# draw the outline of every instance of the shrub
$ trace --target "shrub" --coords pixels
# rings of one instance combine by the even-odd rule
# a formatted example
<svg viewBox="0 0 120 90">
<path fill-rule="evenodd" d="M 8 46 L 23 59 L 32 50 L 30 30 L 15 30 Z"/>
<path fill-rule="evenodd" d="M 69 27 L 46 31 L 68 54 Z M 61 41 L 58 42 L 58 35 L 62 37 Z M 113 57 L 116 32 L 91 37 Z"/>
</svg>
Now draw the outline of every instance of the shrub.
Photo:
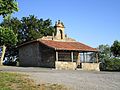
<svg viewBox="0 0 120 90">
<path fill-rule="evenodd" d="M 101 63 L 100 68 L 101 70 L 114 71 L 120 71 L 120 59 L 118 58 L 111 58 L 109 59 L 104 61 L 104 63 Z"/>
</svg>

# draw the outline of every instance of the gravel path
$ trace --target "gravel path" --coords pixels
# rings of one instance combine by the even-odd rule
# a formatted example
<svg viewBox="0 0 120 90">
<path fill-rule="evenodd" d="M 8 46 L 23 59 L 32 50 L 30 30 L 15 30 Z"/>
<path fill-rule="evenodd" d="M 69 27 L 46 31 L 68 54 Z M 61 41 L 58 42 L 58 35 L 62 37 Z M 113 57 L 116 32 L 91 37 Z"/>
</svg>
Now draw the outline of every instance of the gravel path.
<svg viewBox="0 0 120 90">
<path fill-rule="evenodd" d="M 120 90 L 120 72 L 99 72 L 89 71 L 73 70 L 55 70 L 43 68 L 36 68 L 28 67 L 30 68 L 18 67 L 0 67 L 0 71 L 4 71 L 21 72 L 27 74 L 31 77 L 28 77 L 32 79 L 38 84 L 41 83 L 56 83 L 63 84 L 67 86 L 72 88 L 72 90 L 74 89 L 75 90 Z"/>
</svg>

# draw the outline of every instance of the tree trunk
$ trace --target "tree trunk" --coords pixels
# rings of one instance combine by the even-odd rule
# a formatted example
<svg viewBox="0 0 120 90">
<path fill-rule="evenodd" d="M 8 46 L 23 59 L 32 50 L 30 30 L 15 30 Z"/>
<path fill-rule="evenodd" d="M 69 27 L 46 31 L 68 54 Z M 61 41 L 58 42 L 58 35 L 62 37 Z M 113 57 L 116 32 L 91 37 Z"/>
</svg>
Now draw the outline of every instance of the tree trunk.
<svg viewBox="0 0 120 90">
<path fill-rule="evenodd" d="M 3 61 L 6 49 L 6 47 L 7 46 L 3 45 L 2 53 L 1 60 L 0 58 L 1 64 L 0 65 L 3 65 Z"/>
</svg>

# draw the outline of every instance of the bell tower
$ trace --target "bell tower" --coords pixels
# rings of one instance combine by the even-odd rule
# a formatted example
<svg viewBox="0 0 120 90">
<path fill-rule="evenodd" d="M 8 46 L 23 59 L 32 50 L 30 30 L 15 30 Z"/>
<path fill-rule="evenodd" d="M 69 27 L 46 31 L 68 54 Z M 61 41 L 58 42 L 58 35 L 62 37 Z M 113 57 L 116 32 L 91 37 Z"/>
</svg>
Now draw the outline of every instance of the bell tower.
<svg viewBox="0 0 120 90">
<path fill-rule="evenodd" d="M 59 19 L 55 24 L 54 28 L 55 26 L 55 38 L 59 40 L 64 40 L 65 38 L 64 27 L 65 29 L 63 22 L 62 23 Z"/>
</svg>

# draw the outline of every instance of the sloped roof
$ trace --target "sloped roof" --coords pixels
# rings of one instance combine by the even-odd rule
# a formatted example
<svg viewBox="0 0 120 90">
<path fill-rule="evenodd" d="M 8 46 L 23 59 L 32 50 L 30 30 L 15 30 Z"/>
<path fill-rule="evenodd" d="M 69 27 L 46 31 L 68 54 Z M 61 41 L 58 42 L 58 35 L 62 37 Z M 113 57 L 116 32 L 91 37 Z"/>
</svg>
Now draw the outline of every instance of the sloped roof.
<svg viewBox="0 0 120 90">
<path fill-rule="evenodd" d="M 97 51 L 97 49 L 95 48 L 93 48 L 89 46 L 79 42 L 63 42 L 59 41 L 47 40 L 39 40 L 39 42 L 47 46 L 55 49 L 56 50 L 67 50 L 80 51 Z"/>
</svg>

